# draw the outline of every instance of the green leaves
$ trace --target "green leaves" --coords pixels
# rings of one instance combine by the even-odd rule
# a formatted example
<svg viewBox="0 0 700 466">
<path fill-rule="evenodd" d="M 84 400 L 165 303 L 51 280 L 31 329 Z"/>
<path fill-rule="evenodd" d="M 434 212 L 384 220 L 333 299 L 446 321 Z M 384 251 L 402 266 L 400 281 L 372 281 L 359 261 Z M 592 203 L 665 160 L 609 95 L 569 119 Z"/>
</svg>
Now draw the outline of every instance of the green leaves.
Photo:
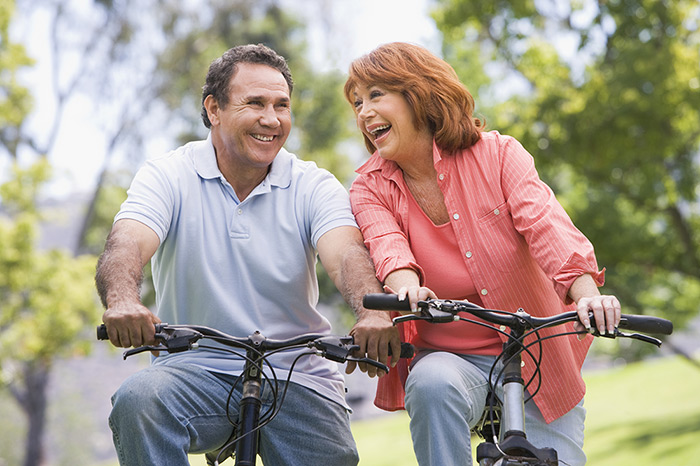
<svg viewBox="0 0 700 466">
<path fill-rule="evenodd" d="M 77 351 L 85 351 L 84 339 L 81 335 L 87 323 L 95 321 L 98 315 L 98 308 L 93 279 L 97 257 L 87 255 L 74 258 L 69 251 L 39 249 L 37 245 L 40 217 L 37 205 L 37 192 L 49 176 L 50 168 L 47 161 L 43 159 L 36 164 L 26 169 L 13 166 L 13 178 L 0 186 L 0 194 L 2 201 L 0 215 L 0 250 L 0 370 L 8 362 L 30 362 L 35 360 L 50 361 L 56 358 L 70 355 Z"/>
<path fill-rule="evenodd" d="M 445 36 L 445 50 L 477 49 L 490 60 L 485 68 L 502 70 L 488 73 L 489 82 L 479 82 L 482 108 L 478 109 L 489 117 L 489 127 L 517 137 L 534 156 L 541 176 L 551 185 L 579 228 L 592 239 L 601 265 L 608 268 L 606 290 L 619 294 L 627 312 L 659 312 L 681 323 L 698 312 L 697 302 L 683 296 L 695 296 L 700 282 L 700 159 L 700 12 L 695 1 L 621 0 L 598 2 L 583 0 L 573 3 L 510 1 L 491 2 L 440 0 L 433 15 Z M 473 74 L 463 71 L 464 63 L 453 63 L 468 88 Z M 508 95 L 509 82 L 526 83 L 516 95 Z M 448 60 L 458 57 L 446 54 Z"/>
</svg>

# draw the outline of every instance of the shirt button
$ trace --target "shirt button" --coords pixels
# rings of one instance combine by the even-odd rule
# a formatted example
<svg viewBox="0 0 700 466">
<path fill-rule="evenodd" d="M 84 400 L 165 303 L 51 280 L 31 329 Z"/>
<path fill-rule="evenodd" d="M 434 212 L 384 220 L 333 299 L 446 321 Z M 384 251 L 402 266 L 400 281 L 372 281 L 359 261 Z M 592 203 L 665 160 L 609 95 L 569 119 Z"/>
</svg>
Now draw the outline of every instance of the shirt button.
<svg viewBox="0 0 700 466">
<path fill-rule="evenodd" d="M 239 208 L 237 211 L 238 215 L 241 215 L 243 213 L 242 209 Z"/>
<path fill-rule="evenodd" d="M 443 174 L 439 174 L 438 178 L 440 179 L 438 180 L 442 180 L 441 181 L 445 179 L 445 175 Z"/>
<path fill-rule="evenodd" d="M 500 211 L 497 207 L 494 211 L 495 216 L 496 215 L 499 215 L 500 213 Z"/>
<path fill-rule="evenodd" d="M 465 254 L 465 255 L 467 258 L 471 258 L 472 256 L 473 255 L 471 251 L 467 251 Z"/>
<path fill-rule="evenodd" d="M 460 217 L 458 213 L 454 213 L 456 214 L 453 214 L 453 219 L 458 220 Z"/>
<path fill-rule="evenodd" d="M 481 292 L 481 294 L 485 296 L 485 295 L 489 294 L 488 293 L 487 289 L 482 289 Z"/>
</svg>

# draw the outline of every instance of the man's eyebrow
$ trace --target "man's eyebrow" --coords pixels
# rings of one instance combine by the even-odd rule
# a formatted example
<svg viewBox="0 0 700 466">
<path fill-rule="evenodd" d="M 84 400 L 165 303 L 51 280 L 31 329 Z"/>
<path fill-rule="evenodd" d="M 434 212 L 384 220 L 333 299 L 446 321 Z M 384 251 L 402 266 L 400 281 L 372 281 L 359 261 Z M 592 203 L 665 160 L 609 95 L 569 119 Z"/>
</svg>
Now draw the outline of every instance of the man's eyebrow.
<svg viewBox="0 0 700 466">
<path fill-rule="evenodd" d="M 245 99 L 247 100 L 245 101 L 262 101 L 269 100 L 270 96 L 260 95 L 247 95 Z M 277 102 L 287 103 L 291 101 L 290 97 L 286 96 L 282 97 L 273 99 Z"/>
</svg>

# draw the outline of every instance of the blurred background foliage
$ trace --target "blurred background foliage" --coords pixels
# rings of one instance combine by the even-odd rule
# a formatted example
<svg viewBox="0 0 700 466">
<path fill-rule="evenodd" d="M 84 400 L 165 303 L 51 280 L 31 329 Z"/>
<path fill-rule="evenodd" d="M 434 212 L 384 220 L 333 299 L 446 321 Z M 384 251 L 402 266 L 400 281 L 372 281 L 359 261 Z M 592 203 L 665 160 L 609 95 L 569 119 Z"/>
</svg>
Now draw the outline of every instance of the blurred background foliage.
<svg viewBox="0 0 700 466">
<path fill-rule="evenodd" d="M 26 449 L 1 454 L 10 464 L 53 464 L 60 460 L 46 458 L 47 389 L 54 360 L 86 352 L 100 313 L 93 287 L 94 263 L 135 170 L 156 149 L 165 151 L 189 140 L 207 136 L 199 116 L 202 82 L 209 63 L 232 45 L 263 42 L 287 57 L 296 83 L 292 99 L 294 128 L 286 148 L 328 169 L 348 184 L 363 152 L 362 141 L 341 92 L 346 70 L 329 70 L 310 60 L 306 25 L 282 0 L 70 0 L 0 0 L 0 159 L 15 167 L 0 180 L 0 385 L 26 417 Z M 607 268 L 606 292 L 618 295 L 628 313 L 650 313 L 670 318 L 679 330 L 697 316 L 700 293 L 700 159 L 700 8 L 696 0 L 432 0 L 430 13 L 442 37 L 440 52 L 476 97 L 477 111 L 492 129 L 517 137 L 534 156 L 542 178 L 550 184 L 578 227 L 594 242 L 600 265 Z M 75 99 L 89 99 L 100 145 L 85 148 L 79 139 L 75 149 L 93 151 L 103 165 L 90 194 L 66 200 L 73 229 L 61 244 L 42 245 L 41 230 L 47 226 L 45 185 L 62 174 L 52 172 L 47 161 L 56 157 L 58 135 L 68 125 L 66 107 Z M 39 66 L 20 41 L 12 42 L 12 25 L 39 12 L 44 22 L 46 87 L 39 90 L 22 85 L 21 72 Z M 323 302 L 341 305 L 331 282 L 320 273 Z M 642 345 L 622 346 L 628 359 L 637 357 Z M 331 46 L 343 48 L 343 38 L 327 34 Z M 327 1 L 308 1 L 311 7 L 333 8 Z M 152 288 L 144 284 L 144 301 L 152 303 Z"/>
</svg>

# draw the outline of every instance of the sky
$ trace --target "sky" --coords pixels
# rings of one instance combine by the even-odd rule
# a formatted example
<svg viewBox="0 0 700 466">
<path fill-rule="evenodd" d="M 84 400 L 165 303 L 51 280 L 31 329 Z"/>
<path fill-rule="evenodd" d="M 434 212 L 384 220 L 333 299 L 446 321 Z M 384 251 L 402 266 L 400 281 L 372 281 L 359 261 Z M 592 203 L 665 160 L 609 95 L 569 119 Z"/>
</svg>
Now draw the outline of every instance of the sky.
<svg viewBox="0 0 700 466">
<path fill-rule="evenodd" d="M 355 58 L 368 52 L 383 43 L 394 41 L 405 41 L 420 44 L 435 52 L 439 51 L 439 34 L 428 12 L 431 0 L 283 0 L 306 22 L 310 57 L 319 71 L 327 71 L 334 68 L 346 73 L 350 62 Z M 61 197 L 77 192 L 91 192 L 103 162 L 99 148 L 105 144 L 100 136 L 100 129 L 94 119 L 94 104 L 81 95 L 70 101 L 66 108 L 62 126 L 51 159 L 54 169 L 55 176 L 48 190 L 48 196 Z M 22 75 L 23 84 L 29 87 L 35 99 L 35 107 L 28 123 L 40 128 L 47 125 L 55 110 L 47 78 L 50 72 L 46 51 L 48 24 L 47 18 L 33 12 L 31 18 L 24 18 L 25 24 L 13 39 L 22 42 L 37 62 L 28 72 Z M 0 158 L 0 183 L 9 173 L 9 161 Z M 173 148 L 154 144 L 154 151 L 165 151 Z M 334 40 L 327 40 L 327 34 L 331 34 Z M 27 28 L 27 19 L 31 19 L 32 24 Z M 24 158 L 23 163 L 30 162 Z"/>
</svg>

